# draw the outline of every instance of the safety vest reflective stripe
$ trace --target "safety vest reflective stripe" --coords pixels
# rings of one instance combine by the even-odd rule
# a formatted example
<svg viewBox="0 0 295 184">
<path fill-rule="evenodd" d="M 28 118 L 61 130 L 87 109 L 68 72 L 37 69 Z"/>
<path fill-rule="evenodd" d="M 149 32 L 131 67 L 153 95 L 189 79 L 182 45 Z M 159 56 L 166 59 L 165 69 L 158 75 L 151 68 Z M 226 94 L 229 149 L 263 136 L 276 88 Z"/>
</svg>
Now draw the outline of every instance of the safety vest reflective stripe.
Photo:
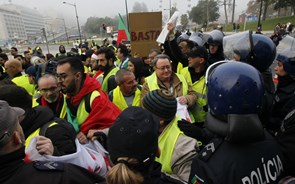
<svg viewBox="0 0 295 184">
<path fill-rule="evenodd" d="M 40 133 L 41 128 L 39 128 L 36 130 L 28 136 L 25 142 L 25 143 L 26 149 L 29 144 L 32 138 L 39 135 Z M 59 123 L 53 122 L 48 126 L 48 128 L 58 124 Z"/>
<path fill-rule="evenodd" d="M 204 110 L 204 105 L 205 107 L 207 103 L 206 98 L 206 90 L 205 81 L 205 77 L 203 76 L 197 81 L 196 81 L 192 84 L 191 76 L 189 70 L 188 72 L 188 67 L 185 67 L 181 72 L 181 73 L 189 84 L 191 85 L 193 90 L 197 92 L 198 99 L 197 100 L 196 106 L 195 108 L 191 110 L 191 112 L 195 120 L 195 122 L 204 122 L 206 118 L 206 114 L 207 114 Z"/>
<path fill-rule="evenodd" d="M 158 144 L 159 142 L 159 147 L 161 151 L 160 157 L 158 159 L 156 156 L 156 161 L 162 164 L 162 171 L 166 173 L 171 174 L 173 173 L 171 166 L 172 156 L 174 151 L 175 145 L 178 139 L 179 135 L 183 134 L 183 132 L 179 129 L 177 125 L 177 121 L 181 119 L 177 116 L 167 125 L 167 126 L 159 137 Z"/>
<path fill-rule="evenodd" d="M 148 77 L 147 76 L 146 81 L 149 87 L 149 90 L 152 91 L 158 89 L 160 89 L 157 82 L 157 77 L 155 72 Z M 182 75 L 175 73 L 180 81 L 181 81 L 182 85 L 182 95 L 187 95 L 188 89 L 188 85 L 185 79 Z"/>
<path fill-rule="evenodd" d="M 34 91 L 35 91 L 34 85 L 33 85 L 29 83 L 29 79 L 27 75 L 22 75 L 17 77 L 16 77 L 12 79 L 12 83 L 13 82 L 18 86 L 23 87 L 29 94 L 33 96 L 34 95 Z"/>
<path fill-rule="evenodd" d="M 86 100 L 82 99 L 78 107 L 77 113 L 77 117 L 76 115 L 78 126 L 80 127 L 81 124 L 85 121 L 89 114 L 86 109 L 85 106 L 85 101 Z M 89 104 L 91 108 L 91 106 L 93 101 L 96 97 L 100 96 L 100 93 L 96 90 L 92 92 L 90 99 L 90 104 Z"/>
<path fill-rule="evenodd" d="M 103 80 L 102 83 L 102 90 L 107 93 L 108 93 L 108 79 L 112 76 L 116 74 L 116 73 L 119 69 L 120 68 L 116 67 L 112 69 Z"/>
<path fill-rule="evenodd" d="M 120 89 L 118 85 L 114 90 L 113 93 L 113 102 L 119 109 L 123 111 L 123 110 L 127 108 L 128 106 Z M 140 106 L 140 99 L 141 91 L 137 88 L 135 92 L 134 98 L 132 104 L 132 106 Z"/>
<path fill-rule="evenodd" d="M 200 98 L 206 98 L 206 94 L 198 93 L 197 91 L 197 97 Z"/>
</svg>

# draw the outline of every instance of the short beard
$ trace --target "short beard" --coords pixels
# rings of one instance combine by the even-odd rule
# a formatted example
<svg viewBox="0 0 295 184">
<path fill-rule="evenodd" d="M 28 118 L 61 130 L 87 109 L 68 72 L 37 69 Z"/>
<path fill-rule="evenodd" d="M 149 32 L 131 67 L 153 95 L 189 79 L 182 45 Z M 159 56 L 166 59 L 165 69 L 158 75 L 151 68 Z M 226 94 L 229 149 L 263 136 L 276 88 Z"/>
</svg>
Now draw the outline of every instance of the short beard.
<svg viewBox="0 0 295 184">
<path fill-rule="evenodd" d="M 45 100 L 49 103 L 53 103 L 57 101 L 59 96 L 58 93 L 55 97 L 54 95 L 54 98 L 48 98 L 44 97 Z"/>
<path fill-rule="evenodd" d="M 67 85 L 69 86 L 64 89 L 61 88 L 63 93 L 66 94 L 66 93 L 71 94 L 76 90 L 76 84 L 74 79 L 69 85 Z"/>
</svg>

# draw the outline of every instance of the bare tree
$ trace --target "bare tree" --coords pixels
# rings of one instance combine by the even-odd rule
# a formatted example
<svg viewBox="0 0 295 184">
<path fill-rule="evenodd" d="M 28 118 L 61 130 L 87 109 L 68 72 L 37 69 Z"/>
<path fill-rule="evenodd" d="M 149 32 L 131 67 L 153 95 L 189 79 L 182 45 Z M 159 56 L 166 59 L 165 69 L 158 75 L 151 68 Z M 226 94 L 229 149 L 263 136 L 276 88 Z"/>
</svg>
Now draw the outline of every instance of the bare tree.
<svg viewBox="0 0 295 184">
<path fill-rule="evenodd" d="M 136 13 L 134 12 L 148 12 L 148 10 L 147 6 L 144 2 L 140 3 L 136 1 L 134 4 L 132 11 L 132 12 Z"/>
<path fill-rule="evenodd" d="M 225 23 L 228 24 L 228 16 L 227 11 L 228 1 L 232 1 L 230 0 L 224 0 L 223 2 L 225 17 Z"/>
</svg>

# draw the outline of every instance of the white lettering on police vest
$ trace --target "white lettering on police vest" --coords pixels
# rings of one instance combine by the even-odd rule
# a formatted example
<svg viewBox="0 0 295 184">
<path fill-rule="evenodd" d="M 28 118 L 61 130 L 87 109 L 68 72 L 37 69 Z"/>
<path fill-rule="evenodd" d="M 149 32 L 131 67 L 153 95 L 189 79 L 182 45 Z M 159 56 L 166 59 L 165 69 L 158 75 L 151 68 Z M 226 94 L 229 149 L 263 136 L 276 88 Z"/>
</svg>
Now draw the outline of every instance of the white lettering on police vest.
<svg viewBox="0 0 295 184">
<path fill-rule="evenodd" d="M 263 157 L 261 158 L 262 166 L 263 167 L 257 167 L 255 170 L 251 171 L 250 176 L 246 176 L 243 178 L 242 179 L 242 183 L 245 184 L 266 184 L 277 180 L 283 170 L 283 166 L 280 158 L 277 154 L 275 157 L 265 162 Z"/>
</svg>

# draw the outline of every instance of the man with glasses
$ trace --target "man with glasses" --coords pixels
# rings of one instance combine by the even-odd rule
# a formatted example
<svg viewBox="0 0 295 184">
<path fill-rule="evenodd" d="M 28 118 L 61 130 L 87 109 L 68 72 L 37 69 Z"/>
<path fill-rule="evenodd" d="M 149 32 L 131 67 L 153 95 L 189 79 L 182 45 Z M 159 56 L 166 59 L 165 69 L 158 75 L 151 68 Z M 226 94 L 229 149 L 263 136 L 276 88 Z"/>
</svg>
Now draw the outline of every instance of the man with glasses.
<svg viewBox="0 0 295 184">
<path fill-rule="evenodd" d="M 153 63 L 154 73 L 150 76 L 146 78 L 146 82 L 143 85 L 141 96 L 141 101 L 146 94 L 151 91 L 159 89 L 164 89 L 170 92 L 174 97 L 178 98 L 179 103 L 184 105 L 186 104 L 190 108 L 194 107 L 195 104 L 197 99 L 197 94 L 196 92 L 192 90 L 191 86 L 187 83 L 185 79 L 182 75 L 174 73 L 172 70 L 171 62 L 169 56 L 168 56 L 164 54 L 160 54 L 155 57 Z"/>
<path fill-rule="evenodd" d="M 66 105 L 67 119 L 74 127 L 76 131 L 78 140 L 82 143 L 86 143 L 88 131 L 92 129 L 104 129 L 110 127 L 113 123 L 121 111 L 108 99 L 108 95 L 104 92 L 102 90 L 98 81 L 88 75 L 84 73 L 84 69 L 82 61 L 75 57 L 69 57 L 63 59 L 59 61 L 57 67 L 56 76 L 58 80 L 59 87 L 61 87 L 61 91 L 66 95 Z"/>
<path fill-rule="evenodd" d="M 58 86 L 58 82 L 55 76 L 48 74 L 43 75 L 38 81 L 38 86 L 41 96 L 36 100 L 38 103 L 40 105 L 49 107 L 53 112 L 56 117 L 65 118 L 66 118 L 66 104 L 64 96 L 60 90 Z"/>
</svg>

